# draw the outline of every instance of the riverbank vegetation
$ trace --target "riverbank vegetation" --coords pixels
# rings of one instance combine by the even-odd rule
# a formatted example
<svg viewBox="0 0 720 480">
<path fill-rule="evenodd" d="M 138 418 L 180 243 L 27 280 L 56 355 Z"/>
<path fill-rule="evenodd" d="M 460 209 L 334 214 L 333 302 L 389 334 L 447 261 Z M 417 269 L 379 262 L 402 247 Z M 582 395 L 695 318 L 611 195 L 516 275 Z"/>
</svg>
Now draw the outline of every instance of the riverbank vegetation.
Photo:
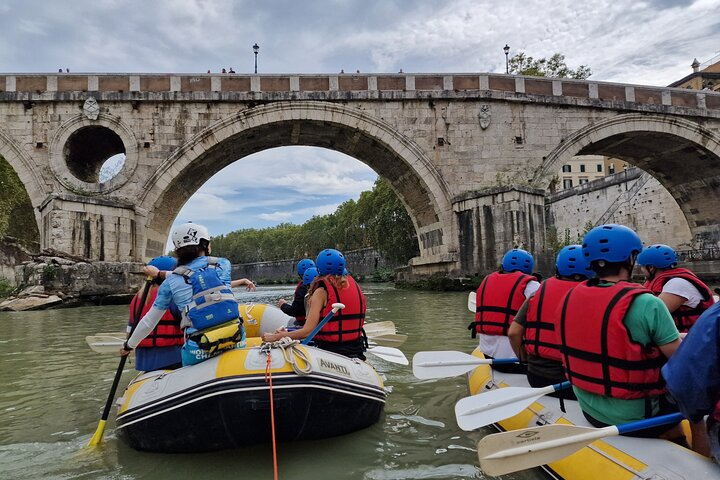
<svg viewBox="0 0 720 480">
<path fill-rule="evenodd" d="M 39 233 L 32 206 L 24 185 L 14 170 L 4 158 L 0 155 L 0 239 L 6 237 L 12 237 L 23 246 L 32 247 L 36 245 L 39 240 Z"/>
<path fill-rule="evenodd" d="M 409 259 L 419 254 L 417 239 L 412 221 L 400 200 L 385 179 L 378 178 L 371 191 L 363 192 L 358 200 L 349 200 L 339 205 L 335 212 L 327 215 L 315 216 L 301 225 L 286 223 L 263 229 L 243 229 L 213 238 L 213 253 L 226 257 L 233 263 L 246 263 L 301 258 L 314 255 L 325 248 L 335 248 L 342 251 L 347 251 L 370 247 L 375 248 L 389 263 L 398 265 L 406 264 Z"/>
</svg>

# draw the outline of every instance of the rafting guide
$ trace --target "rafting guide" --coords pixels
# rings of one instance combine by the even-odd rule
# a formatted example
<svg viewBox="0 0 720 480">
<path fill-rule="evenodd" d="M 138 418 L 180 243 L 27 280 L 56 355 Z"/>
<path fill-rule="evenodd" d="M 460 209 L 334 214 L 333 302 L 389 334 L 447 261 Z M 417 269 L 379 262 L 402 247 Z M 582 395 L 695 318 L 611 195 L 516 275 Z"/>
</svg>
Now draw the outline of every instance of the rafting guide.
<svg viewBox="0 0 720 480">
<path fill-rule="evenodd" d="M 209 257 L 211 236 L 204 226 L 192 223 L 185 223 L 176 228 L 171 236 L 179 264 L 166 279 L 159 289 L 157 297 L 151 309 L 143 316 L 132 335 L 124 344 L 121 354 L 126 355 L 143 340 L 158 323 L 173 301 L 182 312 L 181 327 L 185 330 L 186 340 L 182 348 L 182 365 L 193 365 L 230 348 L 243 348 L 245 340 L 245 332 L 239 314 L 237 303 L 231 289 L 230 270 L 230 262 L 224 258 Z"/>
</svg>

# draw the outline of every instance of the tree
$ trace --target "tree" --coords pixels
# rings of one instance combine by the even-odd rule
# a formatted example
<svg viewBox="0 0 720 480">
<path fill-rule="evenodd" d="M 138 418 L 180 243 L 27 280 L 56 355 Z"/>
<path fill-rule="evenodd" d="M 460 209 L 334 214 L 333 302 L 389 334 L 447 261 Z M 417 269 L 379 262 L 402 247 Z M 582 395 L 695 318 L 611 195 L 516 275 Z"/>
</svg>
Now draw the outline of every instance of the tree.
<svg viewBox="0 0 720 480">
<path fill-rule="evenodd" d="M 581 65 L 575 70 L 568 67 L 565 61 L 565 56 L 557 52 L 548 59 L 544 58 L 536 59 L 527 55 L 523 52 L 519 52 L 509 60 L 509 72 L 515 74 L 534 76 L 561 78 L 586 79 L 592 74 L 592 70 L 585 65 Z"/>
</svg>

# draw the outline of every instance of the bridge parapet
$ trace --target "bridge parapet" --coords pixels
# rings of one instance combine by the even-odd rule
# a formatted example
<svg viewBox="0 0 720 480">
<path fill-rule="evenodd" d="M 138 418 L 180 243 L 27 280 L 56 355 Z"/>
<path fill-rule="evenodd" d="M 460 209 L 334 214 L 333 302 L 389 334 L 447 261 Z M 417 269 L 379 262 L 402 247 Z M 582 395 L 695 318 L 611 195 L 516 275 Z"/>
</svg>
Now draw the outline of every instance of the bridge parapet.
<svg viewBox="0 0 720 480">
<path fill-rule="evenodd" d="M 494 98 L 511 101 L 580 105 L 625 110 L 648 111 L 720 118 L 720 93 L 664 87 L 644 86 L 587 80 L 559 79 L 497 74 L 343 74 L 333 75 L 313 74 L 293 75 L 173 74 L 0 74 L 0 101 L 46 101 L 79 100 L 91 95 L 100 100 L 131 101 L 232 101 L 297 100 L 344 100 L 357 99 L 397 100 L 420 98 Z"/>
</svg>

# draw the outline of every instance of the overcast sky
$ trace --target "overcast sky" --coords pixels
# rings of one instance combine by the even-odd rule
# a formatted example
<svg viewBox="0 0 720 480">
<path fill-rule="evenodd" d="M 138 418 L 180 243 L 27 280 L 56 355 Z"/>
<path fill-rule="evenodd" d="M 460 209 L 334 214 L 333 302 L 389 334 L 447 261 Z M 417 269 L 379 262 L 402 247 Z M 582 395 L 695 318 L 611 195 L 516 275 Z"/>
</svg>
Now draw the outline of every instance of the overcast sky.
<svg viewBox="0 0 720 480">
<path fill-rule="evenodd" d="M 592 67 L 593 79 L 663 86 L 690 73 L 693 57 L 702 63 L 720 54 L 720 0 L 589 1 L 473 0 L 325 0 L 244 1 L 218 0 L 72 0 L 2 0 L 0 7 L 0 72 L 56 72 L 58 68 L 69 68 L 71 72 L 215 72 L 232 67 L 238 73 L 253 72 L 253 42 L 259 44 L 258 73 L 330 73 L 359 70 L 364 73 L 394 72 L 504 72 L 504 44 L 511 46 L 510 56 L 521 51 L 537 58 L 563 52 L 571 68 L 583 64 Z M 204 221 L 215 235 L 243 227 L 262 227 L 284 222 L 301 223 L 312 215 L 332 212 L 338 204 L 370 188 L 376 176 L 365 164 L 335 152 L 311 148 L 296 147 L 269 150 L 245 158 L 224 169 L 197 192 L 178 216 L 178 221 Z"/>
</svg>

